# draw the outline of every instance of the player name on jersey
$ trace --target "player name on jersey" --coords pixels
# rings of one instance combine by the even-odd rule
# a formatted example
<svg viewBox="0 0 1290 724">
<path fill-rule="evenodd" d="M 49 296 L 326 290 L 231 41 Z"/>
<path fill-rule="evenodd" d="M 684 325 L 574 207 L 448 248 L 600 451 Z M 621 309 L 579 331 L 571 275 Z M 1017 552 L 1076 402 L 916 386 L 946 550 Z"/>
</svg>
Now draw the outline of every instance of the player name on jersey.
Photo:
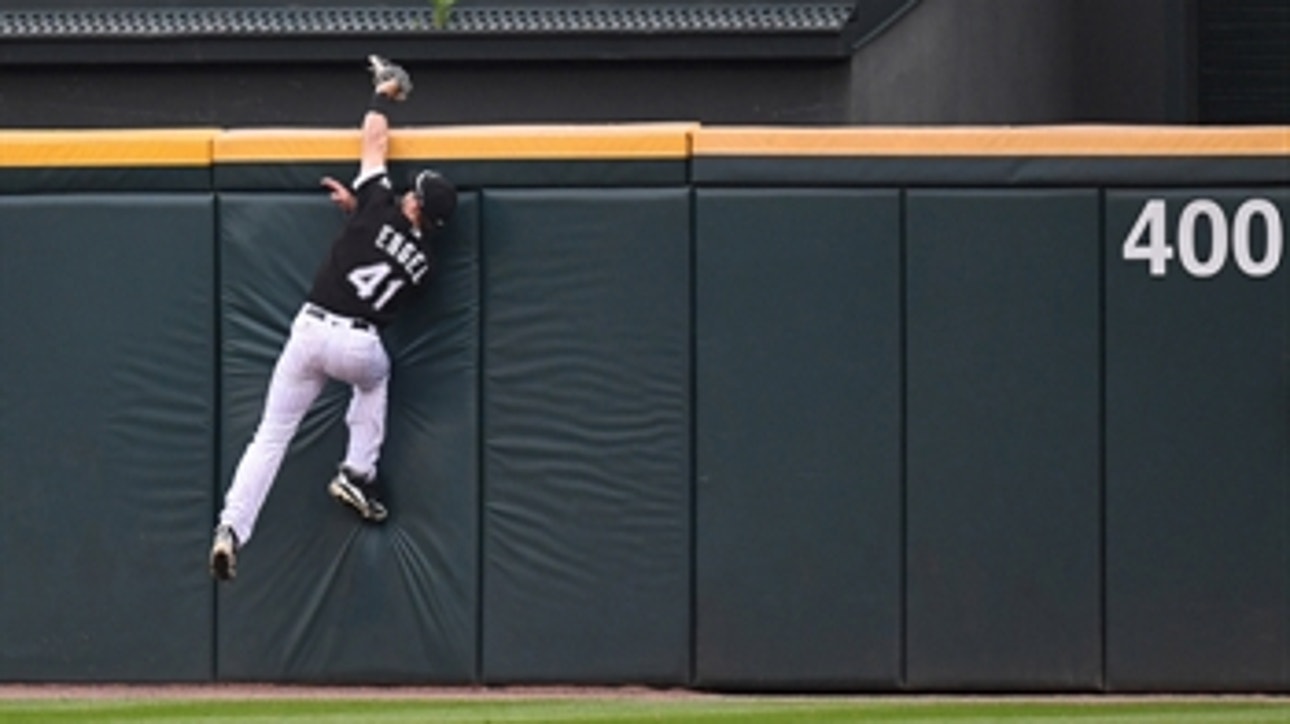
<svg viewBox="0 0 1290 724">
<path fill-rule="evenodd" d="M 407 238 L 400 232 L 386 223 L 381 229 L 375 240 L 375 246 L 385 252 L 404 269 L 413 284 L 417 284 L 429 269 L 429 264 L 426 255 L 419 249 L 414 241 Z"/>
</svg>

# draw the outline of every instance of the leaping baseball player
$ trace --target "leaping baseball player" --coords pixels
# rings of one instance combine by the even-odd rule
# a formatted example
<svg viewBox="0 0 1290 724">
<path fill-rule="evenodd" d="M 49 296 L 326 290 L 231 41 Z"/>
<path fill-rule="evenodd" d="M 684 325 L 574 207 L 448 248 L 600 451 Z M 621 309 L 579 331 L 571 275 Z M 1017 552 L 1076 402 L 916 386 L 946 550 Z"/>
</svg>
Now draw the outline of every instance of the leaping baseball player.
<svg viewBox="0 0 1290 724">
<path fill-rule="evenodd" d="M 291 328 L 272 375 L 259 424 L 236 469 L 216 526 L 209 560 L 212 577 L 223 582 L 235 578 L 237 554 L 251 539 L 257 518 L 299 424 L 330 378 L 353 386 L 346 418 L 349 436 L 346 454 L 328 488 L 329 493 L 368 522 L 379 523 L 388 517 L 375 473 L 384 435 L 390 360 L 378 332 L 428 284 L 436 268 L 432 241 L 455 210 L 458 196 L 454 185 L 432 170 L 417 173 L 410 190 L 400 195 L 393 190 L 386 167 L 390 110 L 411 92 L 413 85 L 405 69 L 378 56 L 369 56 L 375 90 L 362 124 L 360 169 L 351 189 L 329 176 L 322 180 L 333 201 L 348 215 L 344 226 L 336 237 Z"/>
</svg>

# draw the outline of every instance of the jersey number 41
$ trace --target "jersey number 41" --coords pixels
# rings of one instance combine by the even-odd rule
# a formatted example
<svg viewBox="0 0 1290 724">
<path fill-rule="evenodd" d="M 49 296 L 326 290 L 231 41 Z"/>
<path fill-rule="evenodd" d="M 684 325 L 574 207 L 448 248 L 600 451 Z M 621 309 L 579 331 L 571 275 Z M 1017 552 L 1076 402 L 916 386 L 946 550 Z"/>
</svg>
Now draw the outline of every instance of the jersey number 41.
<svg viewBox="0 0 1290 724">
<path fill-rule="evenodd" d="M 388 262 L 379 262 L 373 264 L 357 267 L 347 275 L 347 279 L 355 289 L 359 298 L 370 303 L 374 311 L 380 311 L 397 293 L 404 285 L 406 280 L 398 277 L 390 278 L 394 268 Z"/>
</svg>

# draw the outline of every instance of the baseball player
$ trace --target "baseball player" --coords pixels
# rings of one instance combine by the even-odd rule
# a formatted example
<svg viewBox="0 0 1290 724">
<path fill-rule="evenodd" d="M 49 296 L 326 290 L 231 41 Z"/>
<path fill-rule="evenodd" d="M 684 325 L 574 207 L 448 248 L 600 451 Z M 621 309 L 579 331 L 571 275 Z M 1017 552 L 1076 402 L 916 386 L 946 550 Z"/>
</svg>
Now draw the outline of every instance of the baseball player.
<svg viewBox="0 0 1290 724">
<path fill-rule="evenodd" d="M 400 195 L 393 191 L 386 167 L 390 109 L 413 89 L 411 79 L 401 67 L 377 56 L 369 57 L 375 90 L 362 123 L 360 169 L 351 189 L 329 177 L 322 180 L 332 199 L 348 216 L 316 276 L 273 370 L 260 422 L 237 467 L 216 527 L 210 555 L 210 570 L 216 580 L 234 579 L 238 551 L 251 539 L 255 522 L 300 422 L 330 378 L 353 386 L 346 418 L 349 436 L 346 454 L 327 490 L 333 497 L 354 509 L 364 520 L 380 524 L 388 516 L 376 479 L 377 462 L 383 441 L 390 361 L 378 332 L 430 281 L 436 266 L 431 242 L 457 207 L 456 187 L 432 170 L 417 173 L 410 190 Z"/>
</svg>

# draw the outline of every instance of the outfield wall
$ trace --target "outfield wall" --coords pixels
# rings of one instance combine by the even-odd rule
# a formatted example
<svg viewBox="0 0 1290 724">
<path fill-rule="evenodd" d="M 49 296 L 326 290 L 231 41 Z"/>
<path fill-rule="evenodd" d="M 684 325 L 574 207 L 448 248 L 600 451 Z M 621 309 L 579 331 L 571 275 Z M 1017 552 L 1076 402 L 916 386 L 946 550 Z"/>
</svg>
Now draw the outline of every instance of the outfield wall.
<svg viewBox="0 0 1290 724">
<path fill-rule="evenodd" d="M 273 360 L 339 217 L 317 179 L 354 174 L 359 134 L 348 129 L 0 132 L 0 468 L 0 681 L 253 681 L 472 684 L 630 684 L 769 691 L 1290 691 L 1290 280 L 1284 248 L 1290 213 L 1290 129 L 1077 127 L 872 129 L 725 128 L 670 124 L 416 128 L 395 131 L 390 150 L 395 177 L 430 163 L 460 183 L 463 202 L 442 243 L 441 276 L 430 297 L 385 333 L 396 362 L 383 466 L 394 512 L 385 527 L 361 526 L 323 492 L 343 445 L 346 390 L 330 386 L 304 422 L 232 584 L 216 587 L 205 572 L 209 537 L 222 492 L 255 424 Z"/>
</svg>

